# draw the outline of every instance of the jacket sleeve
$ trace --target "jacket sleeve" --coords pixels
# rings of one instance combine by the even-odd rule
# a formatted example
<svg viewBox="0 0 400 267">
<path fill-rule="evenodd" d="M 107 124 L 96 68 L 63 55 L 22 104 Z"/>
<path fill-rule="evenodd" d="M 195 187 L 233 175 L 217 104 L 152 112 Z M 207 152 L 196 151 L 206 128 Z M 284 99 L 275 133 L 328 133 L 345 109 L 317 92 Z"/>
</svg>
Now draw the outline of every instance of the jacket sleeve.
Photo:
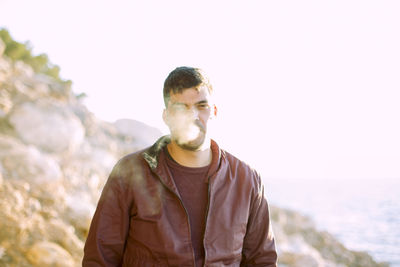
<svg viewBox="0 0 400 267">
<path fill-rule="evenodd" d="M 249 219 L 242 252 L 242 259 L 241 266 L 251 267 L 255 266 L 272 267 L 277 267 L 277 254 L 275 244 L 275 240 L 271 226 L 268 203 L 264 195 L 264 186 L 262 185 L 260 177 L 257 174 L 258 182 L 258 187 L 252 201 Z"/>
<path fill-rule="evenodd" d="M 111 173 L 104 187 L 93 218 L 91 224 L 84 249 L 84 255 L 82 265 L 84 267 L 104 266 L 109 267 L 121 266 L 124 248 L 129 228 L 130 213 L 129 204 L 126 193 L 127 187 L 121 175 L 121 164 L 117 164 Z"/>
</svg>

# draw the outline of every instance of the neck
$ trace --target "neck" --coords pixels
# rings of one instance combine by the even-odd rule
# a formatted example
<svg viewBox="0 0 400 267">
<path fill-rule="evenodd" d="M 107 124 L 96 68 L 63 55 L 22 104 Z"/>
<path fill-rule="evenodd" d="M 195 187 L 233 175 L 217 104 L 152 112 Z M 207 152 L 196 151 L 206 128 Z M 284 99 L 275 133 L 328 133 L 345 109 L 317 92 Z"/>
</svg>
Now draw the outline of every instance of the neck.
<svg viewBox="0 0 400 267">
<path fill-rule="evenodd" d="M 167 146 L 168 151 L 171 156 L 175 161 L 184 166 L 196 168 L 197 167 L 204 167 L 210 164 L 212 159 L 212 152 L 210 146 L 211 145 L 210 140 L 206 141 L 200 150 L 192 151 L 184 149 L 178 145 L 172 140 Z"/>
</svg>

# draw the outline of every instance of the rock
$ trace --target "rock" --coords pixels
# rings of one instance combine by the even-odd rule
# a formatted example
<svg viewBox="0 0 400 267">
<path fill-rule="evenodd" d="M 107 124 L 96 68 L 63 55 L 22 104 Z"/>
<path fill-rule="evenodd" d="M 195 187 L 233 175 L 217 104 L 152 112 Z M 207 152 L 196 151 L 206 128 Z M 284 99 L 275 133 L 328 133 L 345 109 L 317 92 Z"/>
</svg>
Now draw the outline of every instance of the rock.
<svg viewBox="0 0 400 267">
<path fill-rule="evenodd" d="M 85 232 L 89 228 L 91 220 L 95 210 L 95 206 L 92 203 L 90 195 L 84 192 L 76 192 L 69 194 L 66 198 L 66 204 L 67 208 L 66 211 L 66 215 L 69 221 L 74 225 L 77 230 Z"/>
<path fill-rule="evenodd" d="M 57 218 L 58 219 L 52 219 L 47 223 L 46 228 L 46 235 L 48 240 L 60 244 L 64 248 L 71 253 L 72 256 L 78 260 L 83 256 L 83 251 L 84 243 L 76 235 L 75 230 L 73 226 L 67 224 L 61 220 Z"/>
<path fill-rule="evenodd" d="M 16 61 L 14 65 L 14 73 L 19 76 L 22 76 L 30 78 L 31 77 L 34 75 L 34 71 L 33 71 L 32 67 L 27 64 L 26 64 L 22 61 L 18 60 L 20 61 Z"/>
<path fill-rule="evenodd" d="M 6 47 L 3 41 L 2 40 L 1 38 L 0 40 L 0 58 L 2 56 L 6 48 Z"/>
<path fill-rule="evenodd" d="M 97 195 L 97 192 L 101 189 L 113 167 L 118 159 L 115 154 L 111 151 L 101 147 L 96 147 L 92 145 L 85 140 L 85 142 L 77 152 L 70 156 L 64 157 L 59 160 L 65 179 L 64 185 L 69 185 L 71 191 L 85 191 L 92 195 Z"/>
<path fill-rule="evenodd" d="M 352 251 L 347 249 L 331 235 L 326 232 L 321 232 L 317 230 L 311 219 L 294 211 L 271 206 L 271 213 L 272 223 L 274 227 L 279 255 L 279 265 L 295 267 L 299 266 L 334 267 L 344 267 L 348 266 L 357 267 L 379 267 L 388 266 L 384 263 L 378 263 L 373 260 L 372 257 L 365 253 Z"/>
<path fill-rule="evenodd" d="M 43 241 L 35 243 L 28 251 L 27 254 L 27 258 L 33 266 L 44 267 L 71 267 L 76 266 L 72 257 L 67 251 L 57 244 L 51 242 Z"/>
<path fill-rule="evenodd" d="M 0 159 L 5 173 L 8 173 L 8 178 L 23 179 L 33 185 L 40 186 L 45 186 L 49 184 L 61 182 L 62 174 L 58 164 L 53 158 L 42 153 L 34 146 L 27 146 L 11 138 L 0 135 L 0 148 L 3 148 L 0 152 Z"/>
<path fill-rule="evenodd" d="M 7 81 L 11 74 L 10 67 L 10 63 L 7 59 L 0 57 L 0 85 L 4 84 Z M 2 89 L 3 86 L 1 86 L 0 89 Z"/>
<path fill-rule="evenodd" d="M 279 262 L 294 267 L 301 267 L 305 266 L 310 267 L 346 267 L 343 265 L 333 263 L 326 259 L 324 259 L 318 250 L 307 243 L 301 235 L 296 234 L 288 238 L 288 242 L 281 242 L 277 237 L 278 242 Z"/>
<path fill-rule="evenodd" d="M 131 138 L 137 142 L 141 143 L 141 145 L 145 146 L 153 144 L 162 134 L 161 131 L 153 127 L 151 127 L 141 122 L 135 120 L 127 119 L 119 119 L 114 124 L 120 134 L 127 137 Z"/>
<path fill-rule="evenodd" d="M 13 105 L 11 98 L 11 97 L 8 91 L 3 89 L 4 90 L 0 89 L 0 118 L 4 118 L 6 115 L 11 109 Z M 0 71 L 0 83 L 1 81 L 1 69 Z"/>
<path fill-rule="evenodd" d="M 5 83 L 10 76 L 11 72 L 11 66 L 10 62 L 6 58 L 2 57 L 3 54 L 5 49 L 5 45 L 3 41 L 0 38 L 0 94 L 2 90 L 3 90 L 1 85 Z"/>
<path fill-rule="evenodd" d="M 84 129 L 79 119 L 65 106 L 57 106 L 48 102 L 43 102 L 31 103 L 27 102 L 17 107 L 12 111 L 9 119 L 11 123 L 20 137 L 25 143 L 34 145 L 49 152 L 56 152 L 72 151 L 79 147 L 79 146 L 83 141 L 85 133 Z"/>
<path fill-rule="evenodd" d="M 95 166 L 101 166 L 100 168 L 105 170 L 108 172 L 110 172 L 116 163 L 118 159 L 117 157 L 108 151 L 102 148 L 92 148 L 92 152 L 88 158 L 87 157 L 88 161 L 92 161 Z"/>
<path fill-rule="evenodd" d="M 2 172 L 3 174 L 3 168 L 1 162 L 0 165 L 0 188 L 2 188 L 3 184 L 3 179 L 4 181 L 3 177 Z"/>
</svg>

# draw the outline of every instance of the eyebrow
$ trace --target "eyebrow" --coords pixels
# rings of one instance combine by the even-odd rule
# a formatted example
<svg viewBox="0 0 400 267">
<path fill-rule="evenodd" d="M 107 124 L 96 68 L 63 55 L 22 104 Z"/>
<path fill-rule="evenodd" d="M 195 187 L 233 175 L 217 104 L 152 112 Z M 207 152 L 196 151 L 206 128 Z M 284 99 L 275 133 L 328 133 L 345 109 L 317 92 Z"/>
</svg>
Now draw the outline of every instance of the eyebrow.
<svg viewBox="0 0 400 267">
<path fill-rule="evenodd" d="M 171 106 L 185 106 L 187 105 L 181 102 L 173 102 L 175 103 L 171 103 Z"/>
<path fill-rule="evenodd" d="M 203 100 L 199 101 L 193 104 L 195 105 L 204 104 L 208 104 L 208 100 Z M 187 106 L 188 104 L 181 102 L 175 102 L 170 104 L 175 105 L 182 105 Z"/>
</svg>

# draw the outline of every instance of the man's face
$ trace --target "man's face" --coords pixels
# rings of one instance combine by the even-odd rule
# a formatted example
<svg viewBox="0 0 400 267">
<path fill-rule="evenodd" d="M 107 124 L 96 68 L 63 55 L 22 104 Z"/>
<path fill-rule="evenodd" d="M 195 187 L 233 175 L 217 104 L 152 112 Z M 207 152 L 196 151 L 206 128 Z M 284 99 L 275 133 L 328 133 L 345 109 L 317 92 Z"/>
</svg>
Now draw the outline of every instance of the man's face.
<svg viewBox="0 0 400 267">
<path fill-rule="evenodd" d="M 185 89 L 180 93 L 175 94 L 171 92 L 167 108 L 164 111 L 163 118 L 170 130 L 172 140 L 183 149 L 194 151 L 199 150 L 206 140 L 207 126 L 209 120 L 214 113 L 215 115 L 215 106 L 210 103 L 210 95 L 206 87 L 200 87 L 200 89 L 193 88 Z"/>
</svg>

